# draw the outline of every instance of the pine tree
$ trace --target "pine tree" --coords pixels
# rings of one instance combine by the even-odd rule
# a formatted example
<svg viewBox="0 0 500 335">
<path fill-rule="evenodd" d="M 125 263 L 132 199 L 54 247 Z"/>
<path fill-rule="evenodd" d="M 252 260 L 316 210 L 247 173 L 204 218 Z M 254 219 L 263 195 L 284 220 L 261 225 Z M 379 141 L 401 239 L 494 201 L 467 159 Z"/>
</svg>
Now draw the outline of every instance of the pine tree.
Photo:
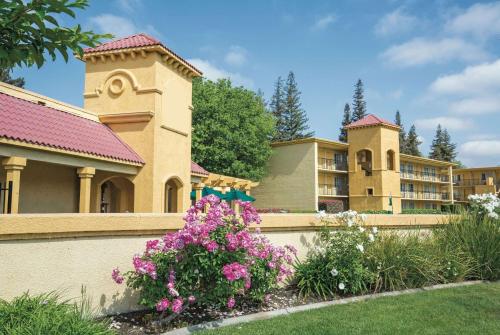
<svg viewBox="0 0 500 335">
<path fill-rule="evenodd" d="M 359 120 L 366 116 L 367 111 L 366 108 L 366 103 L 364 99 L 364 93 L 363 82 L 359 78 L 355 86 L 355 91 L 353 97 L 353 101 L 352 105 L 353 107 L 352 120 L 350 121 L 354 122 Z"/>
<path fill-rule="evenodd" d="M 406 137 L 405 144 L 402 153 L 415 156 L 421 156 L 421 151 L 420 153 L 419 147 L 422 143 L 419 139 L 419 138 L 416 132 L 416 126 L 412 125 Z"/>
<path fill-rule="evenodd" d="M 273 136 L 272 141 L 282 141 L 286 139 L 285 130 L 285 103 L 284 80 L 279 76 L 277 80 L 276 80 L 274 93 L 271 99 L 270 105 L 270 109 L 275 119 L 275 131 Z"/>
<path fill-rule="evenodd" d="M 442 127 L 439 123 L 436 130 L 436 133 L 431 145 L 431 149 L 429 154 L 429 158 L 439 160 L 444 160 L 443 135 Z"/>
<path fill-rule="evenodd" d="M 342 126 L 340 129 L 340 133 L 338 139 L 342 142 L 346 142 L 348 141 L 347 136 L 347 131 L 344 127 L 351 123 L 351 116 L 350 107 L 348 103 L 346 103 L 344 107 L 343 117 L 342 122 Z"/>
<path fill-rule="evenodd" d="M 285 140 L 292 140 L 302 138 L 312 137 L 315 133 L 307 130 L 309 130 L 308 120 L 306 112 L 301 106 L 300 97 L 301 92 L 298 89 L 295 79 L 294 73 L 290 70 L 285 87 L 285 104 L 284 115 L 285 127 L 284 125 Z"/>
<path fill-rule="evenodd" d="M 25 82 L 24 78 L 21 77 L 17 78 L 12 78 L 10 74 L 11 73 L 11 69 L 5 68 L 0 68 L 0 81 L 12 85 L 19 87 L 24 88 Z"/>
<path fill-rule="evenodd" d="M 399 134 L 399 143 L 400 153 L 405 153 L 407 136 L 403 125 L 401 120 L 401 116 L 399 110 L 396 111 L 395 120 L 395 124 L 399 126 L 400 127 Z"/>
<path fill-rule="evenodd" d="M 445 161 L 450 162 L 454 162 L 456 158 L 457 154 L 456 149 L 456 144 L 451 142 L 451 138 L 447 130 L 448 129 L 444 129 L 442 133 L 442 140 L 443 138 L 442 146 L 443 150 L 442 151 L 442 159 Z"/>
</svg>

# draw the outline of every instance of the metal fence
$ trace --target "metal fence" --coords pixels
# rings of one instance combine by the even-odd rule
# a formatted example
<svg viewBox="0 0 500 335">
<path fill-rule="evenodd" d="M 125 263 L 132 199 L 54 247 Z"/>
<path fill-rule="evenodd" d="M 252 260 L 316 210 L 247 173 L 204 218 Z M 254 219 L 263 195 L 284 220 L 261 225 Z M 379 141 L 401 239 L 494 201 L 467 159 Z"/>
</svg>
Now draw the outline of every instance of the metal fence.
<svg viewBox="0 0 500 335">
<path fill-rule="evenodd" d="M 0 213 L 7 214 L 11 214 L 12 202 L 13 183 L 14 182 L 10 181 L 6 183 L 3 183 L 5 184 L 0 183 L 0 205 L 1 203 Z"/>
</svg>

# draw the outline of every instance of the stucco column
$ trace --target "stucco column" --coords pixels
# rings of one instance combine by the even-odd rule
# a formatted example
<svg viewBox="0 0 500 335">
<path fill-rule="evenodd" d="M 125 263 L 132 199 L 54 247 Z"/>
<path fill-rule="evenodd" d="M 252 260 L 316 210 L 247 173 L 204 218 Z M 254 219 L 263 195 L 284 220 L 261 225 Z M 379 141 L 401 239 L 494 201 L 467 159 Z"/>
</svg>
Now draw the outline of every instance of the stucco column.
<svg viewBox="0 0 500 335">
<path fill-rule="evenodd" d="M 452 166 L 449 166 L 448 170 L 449 180 L 449 189 L 451 204 L 454 204 L 453 186 L 453 171 Z"/>
<path fill-rule="evenodd" d="M 203 183 L 196 183 L 194 184 L 193 185 L 193 189 L 195 192 L 195 201 L 199 201 L 202 197 L 202 191 L 205 186 L 205 184 Z"/>
<path fill-rule="evenodd" d="M 2 162 L 6 171 L 6 183 L 8 187 L 9 182 L 12 182 L 11 209 L 10 214 L 17 214 L 19 211 L 19 205 L 20 183 L 21 172 L 26 165 L 26 158 L 12 156 L 14 157 L 5 158 Z M 4 213 L 7 213 L 8 209 L 8 201 L 5 201 Z"/>
<path fill-rule="evenodd" d="M 77 173 L 80 179 L 80 185 L 79 208 L 79 213 L 90 213 L 91 191 L 91 183 L 92 179 L 95 174 L 95 168 L 89 167 L 77 168 Z"/>
</svg>

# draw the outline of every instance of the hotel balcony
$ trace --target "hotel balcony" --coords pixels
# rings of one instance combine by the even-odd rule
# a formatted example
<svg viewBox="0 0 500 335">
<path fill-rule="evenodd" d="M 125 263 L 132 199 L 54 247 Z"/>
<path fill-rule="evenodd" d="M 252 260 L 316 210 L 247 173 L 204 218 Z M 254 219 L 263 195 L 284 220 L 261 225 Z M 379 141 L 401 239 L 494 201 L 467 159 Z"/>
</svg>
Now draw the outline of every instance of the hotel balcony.
<svg viewBox="0 0 500 335">
<path fill-rule="evenodd" d="M 348 171 L 347 166 L 347 162 L 345 161 L 335 162 L 335 160 L 333 159 L 320 158 L 318 161 L 318 168 L 322 170 L 335 171 L 339 171 L 346 172 Z"/>
<path fill-rule="evenodd" d="M 449 194 L 446 192 L 441 193 L 435 192 L 401 192 L 401 198 L 404 200 L 438 200 L 445 201 L 450 200 Z"/>
<path fill-rule="evenodd" d="M 339 196 L 344 197 L 348 196 L 348 190 L 347 185 L 337 186 L 329 184 L 319 184 L 318 191 L 320 192 L 318 192 L 320 196 Z"/>
<path fill-rule="evenodd" d="M 478 185 L 487 185 L 487 180 L 475 179 L 464 179 L 460 180 L 454 180 L 454 184 L 455 186 L 466 187 L 470 187 Z"/>
<path fill-rule="evenodd" d="M 414 180 L 430 182 L 442 183 L 446 183 L 449 182 L 449 177 L 448 175 L 438 174 L 433 174 L 425 172 L 419 171 L 401 171 L 400 174 L 400 179 Z"/>
</svg>

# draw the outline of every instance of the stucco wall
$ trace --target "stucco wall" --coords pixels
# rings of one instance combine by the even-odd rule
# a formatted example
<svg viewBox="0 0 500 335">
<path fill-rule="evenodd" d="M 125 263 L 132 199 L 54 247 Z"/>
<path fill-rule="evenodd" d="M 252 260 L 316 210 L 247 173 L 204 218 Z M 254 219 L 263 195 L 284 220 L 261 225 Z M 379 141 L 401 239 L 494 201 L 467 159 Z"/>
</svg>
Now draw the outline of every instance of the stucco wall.
<svg viewBox="0 0 500 335">
<path fill-rule="evenodd" d="M 252 194 L 256 199 L 254 205 L 258 208 L 280 208 L 294 210 L 317 210 L 317 199 L 316 190 L 317 186 L 316 155 L 317 143 L 303 143 L 298 144 L 274 147 L 273 152 L 268 164 L 268 174 L 260 183 L 256 188 L 252 189 Z"/>
<path fill-rule="evenodd" d="M 60 165 L 43 163 L 29 160 L 26 166 L 21 172 L 19 213 L 74 213 L 78 212 L 79 181 L 75 168 Z"/>
<path fill-rule="evenodd" d="M 139 308 L 136 304 L 137 295 L 122 285 L 117 285 L 110 279 L 111 270 L 116 267 L 126 271 L 132 268 L 131 257 L 136 253 L 142 252 L 147 240 L 161 237 L 166 231 L 182 227 L 182 214 L 111 214 L 107 215 L 91 214 L 48 214 L 44 215 L 0 215 L 0 290 L 0 298 L 9 300 L 28 290 L 33 294 L 55 290 L 61 290 L 67 298 L 78 298 L 83 284 L 96 307 L 104 314 L 111 314 L 133 310 Z M 262 215 L 263 221 L 260 227 L 273 243 L 280 245 L 291 244 L 299 250 L 299 257 L 304 257 L 313 243 L 314 236 L 320 225 L 314 215 L 308 214 Z M 381 229 L 414 229 L 419 225 L 427 229 L 443 222 L 444 216 L 378 215 L 370 215 L 366 223 L 369 226 L 377 226 Z"/>
</svg>

